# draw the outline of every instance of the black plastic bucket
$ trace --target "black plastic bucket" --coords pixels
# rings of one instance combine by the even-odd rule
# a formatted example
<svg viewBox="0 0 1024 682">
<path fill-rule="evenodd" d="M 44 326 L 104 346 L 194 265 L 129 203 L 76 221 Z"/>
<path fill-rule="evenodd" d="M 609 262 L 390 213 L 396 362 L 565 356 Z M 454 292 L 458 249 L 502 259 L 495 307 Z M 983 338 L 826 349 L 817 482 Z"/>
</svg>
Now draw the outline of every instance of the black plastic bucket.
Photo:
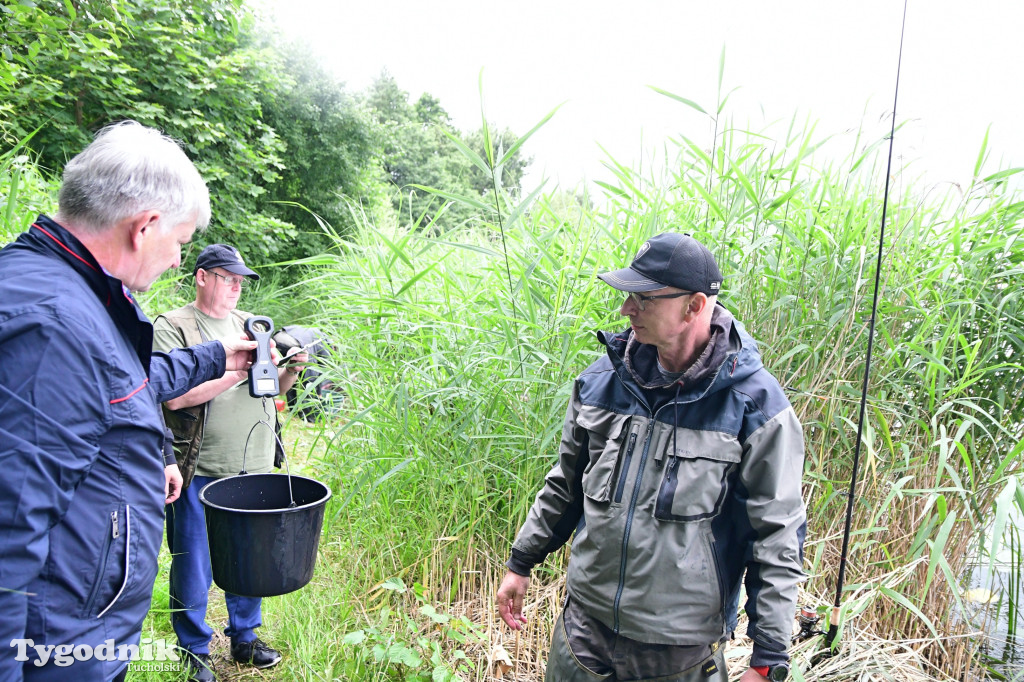
<svg viewBox="0 0 1024 682">
<path fill-rule="evenodd" d="M 331 491 L 324 483 L 308 478 L 294 475 L 268 474 L 242 474 L 212 481 L 200 491 L 199 498 L 205 508 L 213 580 L 223 591 L 247 597 L 268 597 L 294 592 L 312 580 L 326 502 L 331 498 Z"/>
</svg>

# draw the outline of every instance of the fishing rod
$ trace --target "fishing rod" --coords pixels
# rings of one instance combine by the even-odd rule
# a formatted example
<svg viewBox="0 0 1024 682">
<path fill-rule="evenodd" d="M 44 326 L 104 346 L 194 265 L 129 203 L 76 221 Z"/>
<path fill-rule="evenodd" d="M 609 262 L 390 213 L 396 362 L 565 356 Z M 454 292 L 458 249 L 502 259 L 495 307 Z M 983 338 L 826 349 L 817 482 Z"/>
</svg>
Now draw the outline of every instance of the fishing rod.
<svg viewBox="0 0 1024 682">
<path fill-rule="evenodd" d="M 907 6 L 907 0 L 904 0 L 904 5 L 901 29 L 892 117 L 885 186 L 876 264 L 872 310 L 869 325 L 868 342 L 859 411 L 858 425 L 846 516 L 838 578 L 830 624 L 825 640 L 827 647 L 831 650 L 837 636 L 842 594 L 847 562 L 860 455 L 862 444 L 862 436 L 865 413 L 880 284 L 887 210 L 892 163 L 893 145 L 896 123 L 896 112 Z"/>
</svg>

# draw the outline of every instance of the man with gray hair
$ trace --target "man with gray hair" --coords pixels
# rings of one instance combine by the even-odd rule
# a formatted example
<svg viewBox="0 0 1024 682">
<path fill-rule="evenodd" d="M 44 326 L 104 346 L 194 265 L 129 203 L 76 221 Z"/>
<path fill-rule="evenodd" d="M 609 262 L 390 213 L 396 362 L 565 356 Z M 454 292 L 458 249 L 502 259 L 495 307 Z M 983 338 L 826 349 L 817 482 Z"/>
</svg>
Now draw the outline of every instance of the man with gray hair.
<svg viewBox="0 0 1024 682">
<path fill-rule="evenodd" d="M 753 641 L 750 664 L 740 681 L 783 680 L 788 676 L 788 653 L 802 565 L 805 513 L 801 495 L 803 444 L 800 423 L 776 379 L 763 367 L 754 341 L 717 299 L 723 279 L 712 252 L 687 234 L 664 233 L 645 241 L 629 267 L 598 275 L 606 284 L 626 294 L 619 313 L 629 318 L 630 327 L 619 334 L 597 334 L 608 351 L 575 380 L 557 459 L 514 542 L 497 598 L 500 616 L 513 630 L 523 627 L 523 601 L 532 568 L 574 536 L 566 581 L 567 598 L 553 634 L 546 679 L 552 682 L 597 681 L 728 682 L 722 644 L 736 629 L 739 592 L 745 573 L 747 632 Z"/>
<path fill-rule="evenodd" d="M 214 341 L 168 353 L 152 352 L 153 329 L 130 292 L 147 290 L 166 269 L 180 265 L 181 246 L 210 221 L 207 186 L 179 146 L 157 131 L 129 121 L 107 127 L 65 167 L 56 216 L 42 216 L 0 254 L 0 472 L 0 680 L 123 680 L 131 647 L 137 647 L 156 576 L 165 502 L 176 497 L 181 480 L 172 454 L 164 454 L 165 432 L 160 405 L 204 382 L 249 365 L 255 342 L 240 338 Z"/>
</svg>

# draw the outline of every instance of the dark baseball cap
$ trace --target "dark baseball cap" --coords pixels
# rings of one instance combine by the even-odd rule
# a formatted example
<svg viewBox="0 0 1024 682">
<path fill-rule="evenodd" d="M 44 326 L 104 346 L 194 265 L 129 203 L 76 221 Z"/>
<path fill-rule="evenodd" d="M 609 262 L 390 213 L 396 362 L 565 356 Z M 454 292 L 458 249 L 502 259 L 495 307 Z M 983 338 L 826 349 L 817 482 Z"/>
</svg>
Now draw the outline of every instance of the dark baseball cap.
<svg viewBox="0 0 1024 682">
<path fill-rule="evenodd" d="M 653 237 L 642 245 L 629 267 L 597 275 L 601 280 L 617 290 L 628 292 L 648 292 L 669 286 L 687 291 L 700 292 L 710 296 L 719 294 L 723 278 L 712 254 L 705 246 L 687 234 L 665 233 Z"/>
<path fill-rule="evenodd" d="M 256 272 L 247 267 L 237 249 L 231 246 L 223 244 L 211 244 L 204 248 L 197 258 L 195 270 L 201 269 L 208 270 L 219 267 L 234 274 L 249 277 L 258 280 L 259 276 Z"/>
</svg>

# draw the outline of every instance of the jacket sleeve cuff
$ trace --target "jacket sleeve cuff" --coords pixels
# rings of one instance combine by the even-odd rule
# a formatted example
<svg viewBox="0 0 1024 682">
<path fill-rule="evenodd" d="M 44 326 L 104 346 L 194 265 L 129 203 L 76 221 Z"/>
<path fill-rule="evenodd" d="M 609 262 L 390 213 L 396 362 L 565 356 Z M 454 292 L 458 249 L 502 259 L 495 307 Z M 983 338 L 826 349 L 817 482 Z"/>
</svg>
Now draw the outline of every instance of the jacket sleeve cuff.
<svg viewBox="0 0 1024 682">
<path fill-rule="evenodd" d="M 215 370 L 213 378 L 223 376 L 226 370 L 226 350 L 221 342 L 218 340 L 207 343 L 212 347 L 213 353 L 213 357 L 215 364 Z"/>
<path fill-rule="evenodd" d="M 169 466 L 173 464 L 177 464 L 177 460 L 173 448 L 173 432 L 167 427 L 164 428 L 165 433 L 163 447 L 164 467 Z"/>
<path fill-rule="evenodd" d="M 783 663 L 788 663 L 789 659 L 788 653 L 784 651 L 774 651 L 754 642 L 749 665 L 750 667 L 771 666 Z"/>
<path fill-rule="evenodd" d="M 536 563 L 527 560 L 521 552 L 513 548 L 510 557 L 506 563 L 506 567 L 512 572 L 525 577 L 529 577 L 532 569 Z"/>
</svg>

